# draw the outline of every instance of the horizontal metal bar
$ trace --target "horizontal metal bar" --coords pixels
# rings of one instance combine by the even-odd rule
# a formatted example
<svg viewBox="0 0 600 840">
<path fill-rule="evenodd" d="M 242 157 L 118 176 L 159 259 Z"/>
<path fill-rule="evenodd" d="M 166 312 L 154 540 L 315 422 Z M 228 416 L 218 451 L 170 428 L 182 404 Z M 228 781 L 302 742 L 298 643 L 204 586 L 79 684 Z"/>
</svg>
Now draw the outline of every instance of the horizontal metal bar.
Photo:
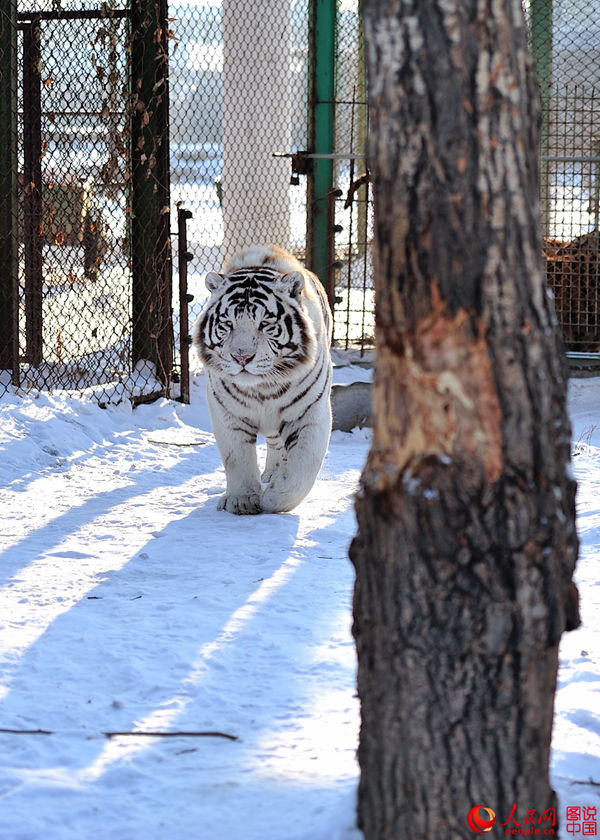
<svg viewBox="0 0 600 840">
<path fill-rule="evenodd" d="M 93 20 L 100 19 L 104 19 L 109 20 L 115 18 L 121 19 L 130 17 L 131 12 L 127 9 L 97 9 L 99 10 L 59 11 L 43 11 L 17 12 L 17 18 L 18 24 L 27 23 L 33 20 L 63 20 L 67 19 L 72 20 L 89 19 Z"/>
<path fill-rule="evenodd" d="M 362 153 L 339 152 L 326 154 L 299 151 L 297 152 L 274 152 L 272 156 L 276 157 L 291 158 L 295 156 L 301 156 L 306 158 L 315 159 L 350 160 L 360 160 L 365 159 L 366 155 Z M 563 162 L 600 163 L 600 156 L 555 156 L 543 155 L 540 160 L 548 162 Z"/>
<path fill-rule="evenodd" d="M 346 160 L 361 160 L 365 158 L 365 154 L 340 152 L 341 153 L 319 153 L 297 152 L 293 153 L 285 152 L 274 152 L 272 156 L 276 157 L 287 158 L 300 157 L 312 159 Z"/>
<path fill-rule="evenodd" d="M 566 354 L 568 361 L 573 363 L 580 362 L 587 362 L 596 365 L 600 365 L 600 353 L 595 352 L 575 351 L 568 351 Z"/>
<path fill-rule="evenodd" d="M 338 153 L 323 154 L 315 153 L 307 153 L 306 157 L 314 159 L 348 160 L 357 160 L 365 158 L 365 154 L 355 153 L 347 153 L 342 152 Z"/>
<path fill-rule="evenodd" d="M 586 156 L 557 156 L 543 155 L 540 160 L 547 162 L 562 162 L 569 163 L 567 162 L 580 163 L 600 163 L 600 155 Z"/>
</svg>

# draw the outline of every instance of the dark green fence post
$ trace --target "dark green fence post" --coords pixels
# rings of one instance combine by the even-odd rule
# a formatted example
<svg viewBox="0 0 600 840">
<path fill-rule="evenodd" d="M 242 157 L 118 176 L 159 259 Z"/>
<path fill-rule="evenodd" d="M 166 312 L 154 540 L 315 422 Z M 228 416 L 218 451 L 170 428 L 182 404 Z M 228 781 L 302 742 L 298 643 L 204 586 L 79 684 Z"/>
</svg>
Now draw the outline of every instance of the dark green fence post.
<svg viewBox="0 0 600 840">
<path fill-rule="evenodd" d="M 158 377 L 168 390 L 173 364 L 172 296 L 169 190 L 167 9 L 166 0 L 132 0 L 131 29 L 131 80 L 132 102 L 131 129 L 131 219 L 132 279 L 132 360 L 134 365 L 141 360 L 149 360 L 156 365 Z"/>
<path fill-rule="evenodd" d="M 12 384 L 18 384 L 19 376 L 18 296 L 17 241 L 18 198 L 17 193 L 17 142 L 16 119 L 17 79 L 16 0 L 0 0 L 0 216 L 0 370 L 12 370 Z"/>
<path fill-rule="evenodd" d="M 335 84 L 336 0 L 313 0 L 311 7 L 311 44 L 312 88 L 309 109 L 309 153 L 315 154 L 309 172 L 308 185 L 307 266 L 316 273 L 325 287 L 329 289 L 331 268 L 328 250 L 328 195 L 333 185 L 333 166 L 335 107 Z"/>
</svg>

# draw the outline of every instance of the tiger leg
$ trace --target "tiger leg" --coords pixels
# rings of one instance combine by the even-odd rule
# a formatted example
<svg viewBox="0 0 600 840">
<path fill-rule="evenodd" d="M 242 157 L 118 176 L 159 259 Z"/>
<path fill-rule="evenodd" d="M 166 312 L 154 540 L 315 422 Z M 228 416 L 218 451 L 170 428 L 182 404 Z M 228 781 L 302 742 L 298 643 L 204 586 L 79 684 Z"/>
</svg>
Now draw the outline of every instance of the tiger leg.
<svg viewBox="0 0 600 840">
<path fill-rule="evenodd" d="M 285 424 L 280 434 L 279 462 L 272 472 L 268 484 L 263 493 L 261 507 L 264 512 L 286 512 L 297 506 L 305 497 L 313 486 L 327 450 L 331 427 L 331 413 L 328 400 L 323 400 L 321 404 L 314 405 L 302 418 Z"/>
<path fill-rule="evenodd" d="M 282 446 L 279 437 L 276 435 L 266 437 L 267 447 L 267 454 L 264 469 L 261 476 L 261 482 L 265 484 L 269 483 L 275 472 L 280 466 L 282 459 Z"/>
<path fill-rule="evenodd" d="M 215 438 L 225 469 L 227 484 L 227 491 L 219 500 L 217 508 L 239 515 L 260 513 L 261 508 L 261 488 L 256 449 L 256 431 L 243 421 L 230 415 L 210 393 L 208 401 Z"/>
</svg>

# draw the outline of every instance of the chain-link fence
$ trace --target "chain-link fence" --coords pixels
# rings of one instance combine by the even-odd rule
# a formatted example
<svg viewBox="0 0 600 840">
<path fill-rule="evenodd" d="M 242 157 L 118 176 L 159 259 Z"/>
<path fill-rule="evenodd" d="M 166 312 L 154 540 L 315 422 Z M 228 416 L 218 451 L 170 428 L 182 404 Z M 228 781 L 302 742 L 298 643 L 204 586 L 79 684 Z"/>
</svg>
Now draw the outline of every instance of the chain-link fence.
<svg viewBox="0 0 600 840">
<path fill-rule="evenodd" d="M 167 62 L 166 5 L 134 2 L 129 6 L 83 0 L 20 0 L 2 5 L 0 16 L 0 105 L 5 144 L 0 162 L 3 207 L 0 291 L 0 387 L 91 389 L 102 399 L 168 392 L 172 377 L 171 304 L 170 283 Z"/>
<path fill-rule="evenodd" d="M 543 119 L 540 154 L 540 190 L 544 251 L 548 283 L 554 294 L 557 314 L 567 349 L 575 356 L 578 351 L 588 355 L 600 352 L 600 271 L 599 248 L 600 186 L 600 3 L 596 0 L 523 0 L 541 94 Z M 330 195 L 332 258 L 335 269 L 335 335 L 340 345 L 367 347 L 373 345 L 373 291 L 369 244 L 372 239 L 372 211 L 363 156 L 368 123 L 360 26 L 355 4 L 342 3 L 338 8 L 336 74 L 336 150 L 339 154 L 333 190 Z"/>
<path fill-rule="evenodd" d="M 372 335 L 372 290 L 366 255 L 369 236 L 368 187 L 364 163 L 366 113 L 358 2 L 283 2 L 279 0 L 207 2 L 154 3 L 149 0 L 12 0 L 12 17 L 3 12 L 4 39 L 0 45 L 13 68 L 10 86 L 5 76 L 2 96 L 12 123 L 7 135 L 14 147 L 0 174 L 9 180 L 7 209 L 13 221 L 2 233 L 10 248 L 2 290 L 4 297 L 0 387 L 91 388 L 103 398 L 162 393 L 178 394 L 177 379 L 186 369 L 188 324 L 196 318 L 206 297 L 204 277 L 245 244 L 274 242 L 292 251 L 320 275 L 336 308 L 336 340 L 363 344 L 363 335 Z M 180 259 L 178 229 L 187 241 Z M 303 159 L 302 175 L 290 161 Z"/>
<path fill-rule="evenodd" d="M 274 242 L 291 250 L 322 278 L 334 308 L 336 345 L 363 349 L 373 344 L 372 207 L 364 150 L 368 128 L 363 50 L 358 0 L 178 2 L 167 7 L 165 0 L 7 0 L 0 9 L 0 205 L 0 393 L 10 386 L 91 389 L 103 399 L 180 393 L 178 378 L 187 379 L 187 334 L 206 297 L 203 277 L 244 244 Z M 599 349 L 598 226 L 600 195 L 600 152 L 596 111 L 600 17 L 586 0 L 530 0 L 526 7 L 544 109 L 541 157 L 541 198 L 548 277 L 569 349 L 590 351 Z"/>
<path fill-rule="evenodd" d="M 125 194 L 128 165 L 126 130 L 127 89 L 122 90 L 126 75 L 125 34 L 126 19 L 120 16 L 105 20 L 75 16 L 60 20 L 52 15 L 37 17 L 35 8 L 18 13 L 18 53 L 22 60 L 22 74 L 18 81 L 18 153 L 19 343 L 22 350 L 21 384 L 41 387 L 66 386 L 81 388 L 117 376 L 128 370 L 129 289 L 130 273 L 126 250 Z"/>
<path fill-rule="evenodd" d="M 543 118 L 540 154 L 540 193 L 547 278 L 555 297 L 557 315 L 569 352 L 581 351 L 588 354 L 600 352 L 600 289 L 599 231 L 600 201 L 600 5 L 598 0 L 523 0 L 541 93 Z M 373 340 L 373 291 L 369 244 L 372 238 L 372 211 L 363 156 L 368 123 L 360 26 L 354 4 L 341 3 L 338 10 L 336 74 L 336 150 L 340 155 L 333 189 L 330 195 L 332 258 L 335 270 L 335 336 L 342 346 L 371 347 Z"/>
<path fill-rule="evenodd" d="M 290 249 L 317 273 L 328 289 L 335 316 L 334 341 L 340 346 L 370 346 L 374 342 L 372 272 L 368 257 L 372 213 L 364 155 L 367 118 L 365 80 L 358 1 L 282 3 L 278 0 L 264 0 L 253 4 L 230 1 L 212 6 L 171 6 L 170 11 L 175 42 L 170 55 L 172 202 L 180 202 L 193 213 L 188 225 L 189 291 L 194 297 L 192 317 L 198 313 L 206 294 L 203 279 L 206 271 L 218 268 L 238 247 L 253 242 L 274 242 Z"/>
<path fill-rule="evenodd" d="M 333 189 L 330 194 L 330 207 L 333 249 L 334 281 L 334 341 L 338 346 L 363 350 L 374 346 L 374 304 L 373 273 L 370 247 L 373 236 L 373 210 L 370 186 L 365 156 L 368 122 L 366 79 L 362 30 L 357 3 L 345 2 L 338 8 L 336 45 L 335 136 L 336 160 Z"/>
<path fill-rule="evenodd" d="M 574 351 L 596 352 L 600 350 L 599 246 L 598 223 L 600 203 L 600 9 L 596 0 L 531 0 L 527 6 L 531 41 L 542 98 L 543 118 L 540 168 L 541 176 L 541 207 L 548 282 L 555 296 L 557 314 L 568 349 Z"/>
<path fill-rule="evenodd" d="M 295 150 L 307 148 L 308 102 L 309 24 L 307 0 L 291 4 L 273 0 L 250 3 L 230 1 L 218 4 L 175 3 L 170 6 L 170 84 L 171 196 L 172 206 L 182 205 L 192 214 L 187 223 L 187 287 L 191 297 L 189 320 L 197 318 L 207 294 L 203 280 L 208 271 L 220 269 L 224 261 L 244 245 L 276 243 L 304 259 L 306 242 L 306 186 L 304 179 L 292 178 L 289 157 Z M 180 328 L 176 323 L 176 346 Z"/>
</svg>

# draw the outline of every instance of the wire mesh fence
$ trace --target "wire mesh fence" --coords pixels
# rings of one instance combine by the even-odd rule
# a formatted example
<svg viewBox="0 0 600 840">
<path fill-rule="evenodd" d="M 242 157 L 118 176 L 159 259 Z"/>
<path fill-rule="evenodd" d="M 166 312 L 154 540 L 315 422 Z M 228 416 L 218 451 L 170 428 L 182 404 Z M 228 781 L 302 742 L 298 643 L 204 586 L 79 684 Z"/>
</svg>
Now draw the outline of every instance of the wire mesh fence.
<svg viewBox="0 0 600 840">
<path fill-rule="evenodd" d="M 0 160 L 6 213 L 2 237 L 2 326 L 0 346 L 0 391 L 11 385 L 24 388 L 90 389 L 102 399 L 168 391 L 172 374 L 169 218 L 166 30 L 160 23 L 161 3 L 118 7 L 114 2 L 19 0 L 7 15 L 8 4 L 2 5 L 0 50 L 12 65 L 12 74 L 3 73 L 0 97 L 8 127 L 8 151 Z"/>
<path fill-rule="evenodd" d="M 334 342 L 345 349 L 354 348 L 362 351 L 374 346 L 374 294 L 371 246 L 373 235 L 373 207 L 365 155 L 368 126 L 367 96 L 362 31 L 357 5 L 345 2 L 338 12 L 336 47 L 336 161 L 334 183 L 330 196 L 334 275 Z"/>
<path fill-rule="evenodd" d="M 374 343 L 371 188 L 364 157 L 368 125 L 363 49 L 358 0 L 259 0 L 208 0 L 204 3 L 182 0 L 167 7 L 165 0 L 11 0 L 0 11 L 0 58 L 4 71 L 0 85 L 0 141 L 6 151 L 0 161 L 0 395 L 7 387 L 90 389 L 102 399 L 180 394 L 179 379 L 187 377 L 187 332 L 206 299 L 204 277 L 245 244 L 274 242 L 292 251 L 321 276 L 334 308 L 335 344 L 364 350 Z M 600 196 L 600 139 L 597 128 L 600 25 L 588 0 L 530 0 L 526 7 L 542 97 L 541 197 L 547 274 L 569 350 L 599 350 L 598 223 Z M 180 255 L 181 207 L 186 209 Z"/>
<path fill-rule="evenodd" d="M 130 318 L 130 275 L 126 244 L 126 188 L 128 171 L 127 114 L 128 91 L 122 87 L 126 72 L 126 19 L 121 16 L 103 20 L 74 15 L 66 19 L 38 16 L 36 6 L 18 14 L 18 51 L 22 58 L 22 74 L 18 80 L 18 159 L 19 343 L 23 350 L 20 383 L 25 386 L 82 388 L 122 376 L 129 368 L 128 334 Z"/>
<path fill-rule="evenodd" d="M 584 0 L 533 0 L 528 7 L 531 41 L 542 98 L 543 118 L 540 167 L 542 220 L 548 283 L 554 294 L 557 313 L 567 348 L 572 351 L 598 352 L 600 348 L 599 246 L 598 229 L 600 190 L 600 20 L 598 3 Z"/>
<path fill-rule="evenodd" d="M 304 259 L 306 243 L 306 185 L 303 179 L 291 178 L 290 155 L 298 149 L 306 149 L 308 117 L 309 18 L 307 0 L 290 5 L 279 0 L 263 0 L 256 4 L 228 2 L 210 5 L 172 4 L 169 11 L 172 34 L 170 64 L 170 138 L 172 206 L 182 205 L 192 213 L 187 225 L 187 249 L 192 257 L 187 266 L 188 291 L 194 297 L 190 305 L 190 322 L 197 318 L 207 294 L 203 280 L 208 271 L 217 270 L 241 247 L 255 243 L 276 243 Z"/>
</svg>

